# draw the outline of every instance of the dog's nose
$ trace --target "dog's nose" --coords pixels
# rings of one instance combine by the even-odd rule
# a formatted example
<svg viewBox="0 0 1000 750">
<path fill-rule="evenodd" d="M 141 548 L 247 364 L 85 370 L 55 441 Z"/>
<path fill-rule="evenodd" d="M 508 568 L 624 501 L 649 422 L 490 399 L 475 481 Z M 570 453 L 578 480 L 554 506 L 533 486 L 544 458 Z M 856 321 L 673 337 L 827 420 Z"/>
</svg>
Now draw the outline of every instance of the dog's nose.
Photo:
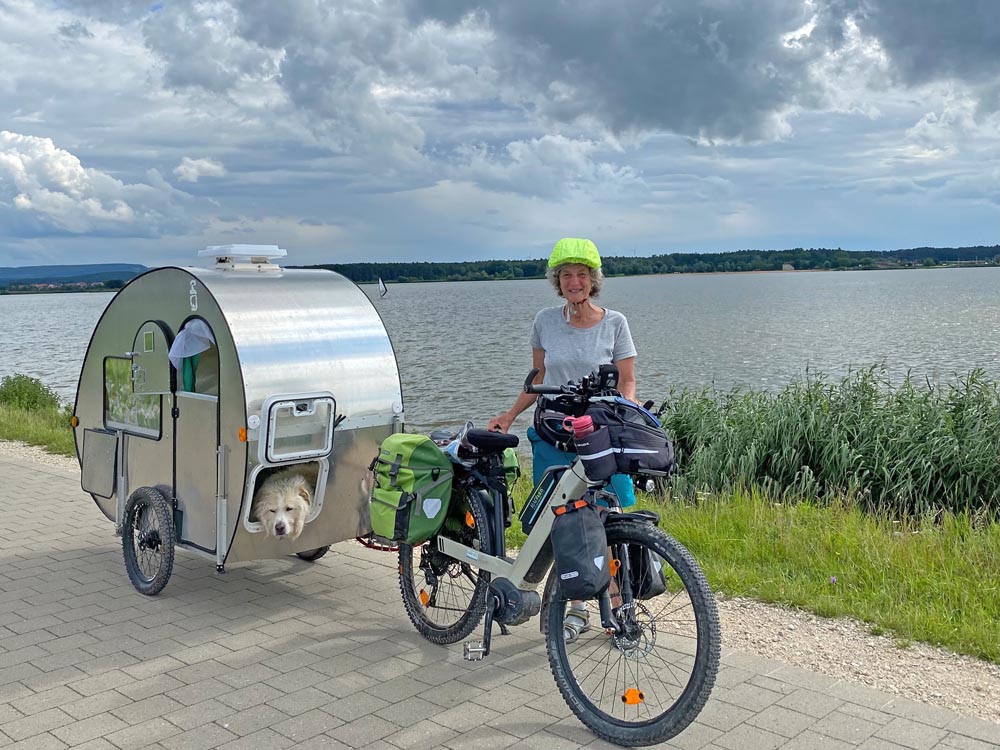
<svg viewBox="0 0 1000 750">
<path fill-rule="evenodd" d="M 276 535 L 284 535 L 286 532 L 286 525 L 282 522 L 280 522 L 275 525 L 275 531 Z"/>
</svg>

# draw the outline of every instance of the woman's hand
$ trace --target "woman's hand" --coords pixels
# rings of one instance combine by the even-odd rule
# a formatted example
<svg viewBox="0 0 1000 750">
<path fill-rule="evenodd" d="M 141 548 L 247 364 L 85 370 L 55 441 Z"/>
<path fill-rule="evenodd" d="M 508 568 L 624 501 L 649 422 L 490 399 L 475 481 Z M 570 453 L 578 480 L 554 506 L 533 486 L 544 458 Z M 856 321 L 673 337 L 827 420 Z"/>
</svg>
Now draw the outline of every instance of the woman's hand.
<svg viewBox="0 0 1000 750">
<path fill-rule="evenodd" d="M 514 416 L 509 412 L 507 412 L 491 419 L 489 421 L 486 428 L 491 431 L 499 431 L 504 433 L 508 432 L 514 420 Z"/>
</svg>

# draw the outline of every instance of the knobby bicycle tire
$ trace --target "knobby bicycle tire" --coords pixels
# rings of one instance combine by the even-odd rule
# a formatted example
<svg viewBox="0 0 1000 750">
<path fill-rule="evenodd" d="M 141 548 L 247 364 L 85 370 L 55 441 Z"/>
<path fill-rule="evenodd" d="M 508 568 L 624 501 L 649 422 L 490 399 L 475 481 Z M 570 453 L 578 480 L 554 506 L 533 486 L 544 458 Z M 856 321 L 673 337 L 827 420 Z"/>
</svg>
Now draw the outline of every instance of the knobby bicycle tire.
<svg viewBox="0 0 1000 750">
<path fill-rule="evenodd" d="M 491 576 L 467 560 L 458 560 L 445 556 L 437 550 L 437 537 L 443 535 L 490 555 L 492 546 L 489 535 L 489 526 L 482 503 L 474 492 L 464 494 L 465 501 L 461 507 L 449 509 L 449 518 L 438 535 L 421 545 L 399 544 L 399 570 L 401 595 L 406 612 L 417 631 L 429 641 L 440 644 L 450 644 L 463 640 L 479 625 L 484 615 Z M 472 527 L 466 522 L 471 519 Z"/>
<path fill-rule="evenodd" d="M 560 692 L 575 715 L 599 737 L 623 746 L 646 746 L 667 740 L 685 729 L 703 708 L 715 683 L 720 657 L 721 639 L 717 608 L 705 576 L 689 552 L 677 541 L 651 524 L 624 519 L 607 525 L 608 543 L 614 557 L 637 559 L 651 551 L 662 563 L 664 587 L 650 586 L 648 577 L 636 590 L 650 592 L 648 600 L 627 597 L 619 611 L 631 616 L 631 634 L 618 638 L 601 628 L 597 600 L 589 602 L 589 626 L 572 643 L 566 643 L 563 624 L 567 601 L 556 591 L 548 609 L 546 645 L 551 669 Z M 618 573 L 615 587 L 620 591 L 627 563 Z M 637 565 L 633 569 L 651 572 Z"/>
</svg>

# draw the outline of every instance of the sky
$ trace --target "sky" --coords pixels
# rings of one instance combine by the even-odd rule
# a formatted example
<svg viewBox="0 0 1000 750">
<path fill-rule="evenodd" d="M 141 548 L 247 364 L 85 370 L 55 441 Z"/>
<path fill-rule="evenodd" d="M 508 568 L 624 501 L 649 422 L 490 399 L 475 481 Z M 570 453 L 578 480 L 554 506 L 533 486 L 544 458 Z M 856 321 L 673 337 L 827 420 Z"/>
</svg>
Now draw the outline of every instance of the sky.
<svg viewBox="0 0 1000 750">
<path fill-rule="evenodd" d="M 485 0 L 161 0 L 0 0 L 0 265 L 115 262 L 192 264 L 206 245 L 241 243 L 276 244 L 288 250 L 289 264 L 542 258 L 561 236 L 590 237 L 606 256 L 823 246 L 857 250 L 1000 243 L 1000 0 Z"/>
</svg>

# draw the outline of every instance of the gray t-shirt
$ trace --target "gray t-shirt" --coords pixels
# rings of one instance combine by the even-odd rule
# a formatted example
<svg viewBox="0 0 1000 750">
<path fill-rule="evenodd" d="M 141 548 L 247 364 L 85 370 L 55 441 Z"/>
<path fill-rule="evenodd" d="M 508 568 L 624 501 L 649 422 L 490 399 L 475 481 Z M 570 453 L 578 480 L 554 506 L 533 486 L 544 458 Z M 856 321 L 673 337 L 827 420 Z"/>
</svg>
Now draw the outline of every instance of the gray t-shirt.
<svg viewBox="0 0 1000 750">
<path fill-rule="evenodd" d="M 596 371 L 601 364 L 608 364 L 637 355 L 625 315 L 607 308 L 601 322 L 590 328 L 574 328 L 564 318 L 564 306 L 544 308 L 535 316 L 530 339 L 531 348 L 545 350 L 545 374 L 543 383 L 547 385 L 561 385 L 573 380 L 577 380 Z"/>
</svg>

